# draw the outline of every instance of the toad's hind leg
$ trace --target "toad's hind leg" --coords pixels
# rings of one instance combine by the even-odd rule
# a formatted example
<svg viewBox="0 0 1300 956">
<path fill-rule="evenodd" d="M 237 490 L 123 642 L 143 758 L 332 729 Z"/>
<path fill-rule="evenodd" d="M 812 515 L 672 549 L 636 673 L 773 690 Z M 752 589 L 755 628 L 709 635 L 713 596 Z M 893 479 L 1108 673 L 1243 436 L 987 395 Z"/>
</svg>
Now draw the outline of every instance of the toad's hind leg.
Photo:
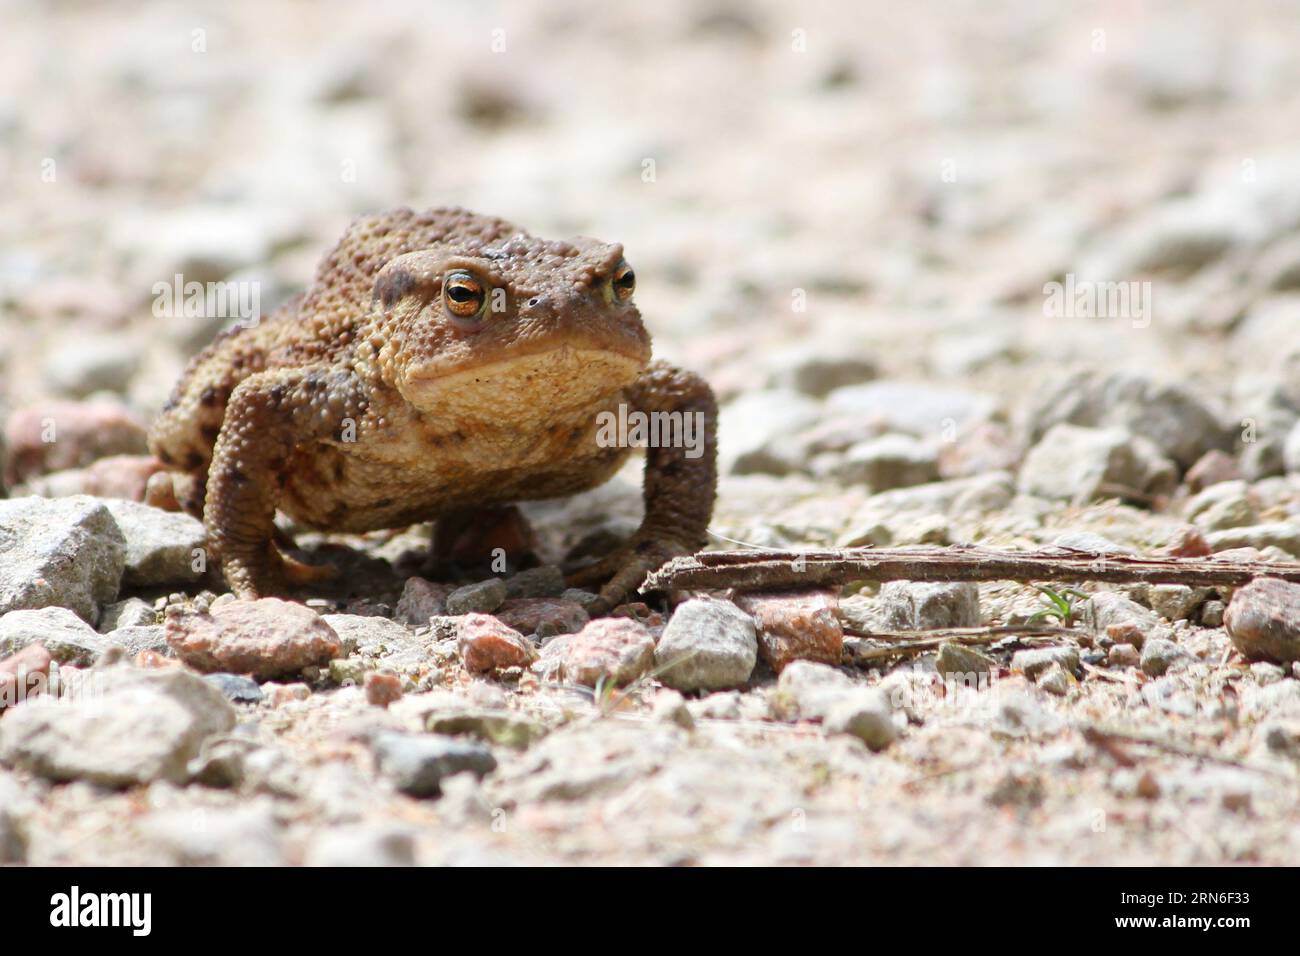
<svg viewBox="0 0 1300 956">
<path fill-rule="evenodd" d="M 328 576 L 330 572 L 285 558 L 273 543 L 275 511 L 295 450 L 317 441 L 353 433 L 367 406 L 364 387 L 349 370 L 310 366 L 301 370 L 259 373 L 243 381 L 232 393 L 208 474 L 207 498 L 204 515 L 209 543 L 221 565 L 227 582 L 238 597 L 257 597 L 286 593 L 290 587 Z"/>
</svg>

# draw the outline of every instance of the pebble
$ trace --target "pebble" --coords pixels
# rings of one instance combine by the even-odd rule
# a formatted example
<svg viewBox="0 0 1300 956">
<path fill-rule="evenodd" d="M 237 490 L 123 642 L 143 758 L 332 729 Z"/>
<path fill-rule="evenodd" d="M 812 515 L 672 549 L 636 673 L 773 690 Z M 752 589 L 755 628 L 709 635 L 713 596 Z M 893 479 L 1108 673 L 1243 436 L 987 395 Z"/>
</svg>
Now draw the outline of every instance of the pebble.
<svg viewBox="0 0 1300 956">
<path fill-rule="evenodd" d="M 1093 622 L 1098 630 L 1106 633 L 1118 641 L 1128 641 L 1140 650 L 1148 634 L 1155 632 L 1161 628 L 1160 618 L 1154 611 L 1139 604 L 1124 595 L 1110 591 L 1099 591 L 1092 596 L 1089 603 Z"/>
<path fill-rule="evenodd" d="M 1143 672 L 1154 677 L 1160 677 L 1180 663 L 1193 660 L 1186 650 L 1173 641 L 1162 637 L 1152 637 L 1145 642 L 1141 650 L 1140 665 Z"/>
<path fill-rule="evenodd" d="M 311 665 L 323 666 L 340 654 L 340 641 L 333 628 L 314 612 L 303 605 L 274 598 L 256 600 L 233 600 L 216 605 L 209 611 L 200 611 L 181 605 L 171 605 L 166 610 L 165 629 L 167 642 L 181 660 L 200 671 L 248 674 L 260 681 L 296 675 Z"/>
<path fill-rule="evenodd" d="M 1054 665 L 1059 665 L 1072 674 L 1077 674 L 1080 669 L 1079 651 L 1075 648 L 1068 646 L 1057 646 L 1016 651 L 1011 660 L 1011 670 L 1024 673 L 1031 681 Z"/>
<path fill-rule="evenodd" d="M 507 598 L 507 585 L 501 578 L 489 578 L 485 580 L 458 588 L 450 593 L 446 599 L 446 614 L 456 616 L 475 613 L 489 614 L 498 609 Z"/>
<path fill-rule="evenodd" d="M 457 648 L 466 670 L 473 674 L 484 674 L 510 667 L 526 667 L 535 659 L 536 655 L 532 645 L 521 633 L 488 614 L 470 612 L 459 619 L 457 635 Z"/>
<path fill-rule="evenodd" d="M 1041 673 L 1037 679 L 1037 685 L 1047 692 L 1057 696 L 1063 696 L 1067 695 L 1076 682 L 1073 676 L 1063 668 L 1059 662 L 1053 662 L 1048 668 Z"/>
<path fill-rule="evenodd" d="M 391 704 L 401 699 L 403 693 L 401 679 L 395 674 L 390 671 L 371 671 L 364 676 L 363 684 L 367 702 L 372 705 L 386 708 Z"/>
<path fill-rule="evenodd" d="M 54 781 L 82 780 L 108 787 L 121 787 L 161 780 L 183 784 L 188 778 L 187 766 L 210 735 L 229 731 L 235 723 L 235 712 L 218 689 L 185 669 L 139 670 L 122 666 L 94 670 L 90 691 L 56 703 L 33 702 L 11 710 L 0 723 L 0 761 Z"/>
<path fill-rule="evenodd" d="M 1207 540 L 1214 553 L 1248 547 L 1263 550 L 1272 547 L 1277 548 L 1293 557 L 1300 557 L 1300 521 L 1283 521 L 1221 530 L 1207 534 Z"/>
<path fill-rule="evenodd" d="M 864 486 L 874 492 L 927 483 L 938 479 L 938 452 L 935 446 L 907 435 L 889 434 L 851 446 L 843 455 L 830 473 L 831 477 L 845 484 Z"/>
<path fill-rule="evenodd" d="M 405 581 L 402 594 L 394 611 L 394 621 L 414 627 L 427 625 L 431 617 L 446 615 L 446 599 L 453 589 L 447 585 L 431 582 L 422 577 L 412 576 Z"/>
<path fill-rule="evenodd" d="M 32 696 L 43 692 L 47 686 L 53 657 L 41 643 L 33 643 L 14 654 L 6 655 L 0 651 L 0 711 L 23 702 Z"/>
<path fill-rule="evenodd" d="M 592 687 L 603 681 L 605 685 L 627 686 L 651 670 L 655 660 L 655 640 L 645 626 L 629 618 L 603 618 L 590 622 L 567 642 L 563 663 L 564 678 L 576 684 Z"/>
<path fill-rule="evenodd" d="M 0 614 L 21 609 L 36 609 L 54 606 L 69 608 L 85 621 L 95 622 L 101 606 L 116 600 L 126 563 L 126 541 L 106 505 L 96 499 L 78 496 L 64 499 L 19 498 L 0 500 L 0 540 L 5 543 L 0 555 Z"/>
<path fill-rule="evenodd" d="M 774 717 L 783 720 L 823 720 L 834 703 L 853 691 L 855 685 L 847 675 L 837 668 L 824 664 L 807 661 L 795 661 L 782 671 L 775 690 L 768 700 Z"/>
<path fill-rule="evenodd" d="M 92 402 L 51 401 L 22 407 L 11 413 L 5 424 L 5 444 L 8 449 L 4 469 L 4 483 L 11 487 L 47 473 L 88 466 L 99 459 L 114 455 L 146 453 L 146 424 L 118 402 L 96 400 Z"/>
<path fill-rule="evenodd" d="M 1083 503 L 1110 497 L 1132 497 L 1142 500 L 1171 492 L 1177 483 L 1177 468 L 1150 442 L 1117 428 L 1097 429 L 1057 423 L 1027 453 L 1018 478 L 1018 487 L 1023 492 L 1044 498 Z"/>
<path fill-rule="evenodd" d="M 997 665 L 993 659 L 975 649 L 950 641 L 940 645 L 935 662 L 936 670 L 946 678 L 959 679 L 968 683 L 972 677 L 977 686 L 980 678 L 985 678 L 993 672 Z"/>
<path fill-rule="evenodd" d="M 435 734 L 457 736 L 467 735 L 488 743 L 520 750 L 525 749 L 545 736 L 550 731 L 547 726 L 519 712 L 506 710 L 503 701 L 496 707 L 490 705 L 474 709 L 432 713 L 427 718 L 424 729 Z"/>
<path fill-rule="evenodd" d="M 1232 436 L 1225 412 L 1182 383 L 1162 384 L 1141 376 L 1120 372 L 1104 375 L 1088 371 L 1082 371 L 1056 381 L 1037 397 L 1031 416 L 1031 437 L 1037 441 L 1061 424 L 1095 429 L 1117 429 L 1149 442 L 1163 455 L 1184 469 L 1193 466 L 1201 456 L 1212 450 L 1226 451 L 1231 448 Z"/>
<path fill-rule="evenodd" d="M 755 625 L 751 617 L 732 603 L 709 598 L 696 598 L 679 605 L 668 622 L 655 651 L 655 662 L 662 683 L 680 691 L 728 689 L 746 684 L 757 660 L 758 649 Z"/>
<path fill-rule="evenodd" d="M 440 796 L 442 779 L 457 773 L 469 772 L 480 778 L 496 768 L 497 762 L 489 750 L 481 744 L 449 737 L 423 734 L 410 734 L 394 731 L 379 731 L 371 735 L 370 744 L 380 773 L 392 781 L 396 788 L 407 795 L 419 798 Z"/>
<path fill-rule="evenodd" d="M 1153 610 L 1169 621 L 1187 620 L 1193 619 L 1211 592 L 1208 588 L 1199 587 L 1195 588 L 1184 585 L 1168 584 L 1150 586 L 1147 590 L 1147 597 Z"/>
<path fill-rule="evenodd" d="M 695 720 L 683 696 L 679 692 L 665 688 L 656 693 L 652 701 L 652 716 L 655 720 L 673 724 L 687 731 L 692 731 L 695 727 Z"/>
<path fill-rule="evenodd" d="M 552 598 L 560 596 L 565 590 L 564 575 L 561 569 L 554 565 L 543 565 L 514 574 L 505 580 L 507 599 L 527 599 Z"/>
<path fill-rule="evenodd" d="M 65 608 L 50 607 L 39 610 L 12 611 L 0 618 L 0 657 L 15 654 L 27 647 L 38 644 L 43 645 L 57 663 L 89 667 L 114 644 L 112 638 L 97 633 L 80 618 Z"/>
<path fill-rule="evenodd" d="M 826 405 L 829 412 L 847 414 L 878 424 L 886 430 L 935 439 L 954 429 L 959 432 L 965 427 L 990 417 L 997 406 L 991 397 L 962 390 L 925 384 L 888 380 L 833 389 L 826 397 Z"/>
<path fill-rule="evenodd" d="M 181 512 L 167 512 L 137 502 L 121 500 L 107 500 L 105 504 L 123 535 L 126 543 L 125 567 L 123 580 L 125 584 L 140 587 L 192 583 L 203 579 L 207 568 L 206 535 L 203 523 L 192 516 Z"/>
<path fill-rule="evenodd" d="M 204 679 L 219 689 L 225 698 L 234 703 L 256 704 L 262 701 L 264 697 L 263 690 L 255 680 L 243 675 L 218 672 L 204 675 Z"/>
<path fill-rule="evenodd" d="M 737 596 L 735 604 L 754 618 L 759 656 L 778 674 L 794 660 L 809 660 L 839 665 L 843 651 L 843 627 L 838 617 L 838 598 L 832 590 L 811 590 L 798 592 L 764 593 L 745 593 Z"/>
<path fill-rule="evenodd" d="M 1185 473 L 1184 480 L 1190 491 L 1194 494 L 1214 485 L 1229 481 L 1240 480 L 1243 476 L 1235 458 L 1224 450 L 1212 449 L 1200 457 Z"/>
<path fill-rule="evenodd" d="M 972 582 L 938 583 L 891 581 L 884 584 L 880 591 L 880 602 L 886 626 L 894 629 L 911 630 L 978 626 L 981 622 L 978 586 Z"/>
<path fill-rule="evenodd" d="M 1300 660 L 1300 585 L 1271 578 L 1262 578 L 1236 590 L 1225 612 L 1224 622 L 1233 645 L 1249 660 L 1267 660 L 1286 665 Z"/>
<path fill-rule="evenodd" d="M 877 751 L 884 749 L 898 737 L 898 731 L 888 699 L 878 690 L 867 688 L 855 688 L 837 699 L 828 709 L 823 720 L 823 726 L 828 733 L 850 735 L 862 741 L 870 750 Z"/>
<path fill-rule="evenodd" d="M 1107 654 L 1107 663 L 1111 666 L 1116 667 L 1139 666 L 1141 661 L 1141 654 L 1134 645 L 1127 643 L 1112 644 Z"/>
<path fill-rule="evenodd" d="M 553 597 L 524 597 L 508 599 L 494 612 L 494 616 L 507 625 L 524 634 L 532 634 L 541 638 L 580 631 L 591 618 L 582 605 L 574 601 Z"/>
</svg>

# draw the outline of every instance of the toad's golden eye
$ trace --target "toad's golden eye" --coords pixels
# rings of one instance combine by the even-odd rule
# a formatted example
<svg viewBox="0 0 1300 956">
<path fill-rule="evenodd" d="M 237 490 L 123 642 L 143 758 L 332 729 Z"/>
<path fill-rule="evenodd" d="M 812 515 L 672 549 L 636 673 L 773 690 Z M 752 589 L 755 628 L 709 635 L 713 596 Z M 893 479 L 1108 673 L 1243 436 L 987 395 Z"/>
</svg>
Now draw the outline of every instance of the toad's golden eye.
<svg viewBox="0 0 1300 956">
<path fill-rule="evenodd" d="M 445 307 L 451 316 L 462 319 L 469 319 L 478 315 L 482 309 L 485 301 L 485 292 L 483 284 L 469 272 L 458 271 L 449 274 L 444 281 L 443 295 Z"/>
<path fill-rule="evenodd" d="M 620 301 L 625 301 L 631 297 L 635 288 L 635 274 L 631 266 L 624 261 L 619 263 L 611 279 L 611 285 L 615 298 Z"/>
</svg>

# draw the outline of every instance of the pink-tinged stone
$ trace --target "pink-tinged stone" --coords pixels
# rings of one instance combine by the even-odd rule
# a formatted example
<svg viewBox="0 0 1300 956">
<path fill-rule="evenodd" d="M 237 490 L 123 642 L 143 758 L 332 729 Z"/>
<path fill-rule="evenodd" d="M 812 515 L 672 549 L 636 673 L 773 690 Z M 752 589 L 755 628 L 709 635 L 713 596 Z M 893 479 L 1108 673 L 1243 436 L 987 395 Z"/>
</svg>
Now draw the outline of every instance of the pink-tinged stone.
<svg viewBox="0 0 1300 956">
<path fill-rule="evenodd" d="M 470 673 L 481 674 L 516 666 L 527 667 L 536 656 L 531 644 L 523 635 L 491 615 L 476 613 L 463 615 L 459 622 L 457 633 L 458 649 L 465 667 Z"/>
<path fill-rule="evenodd" d="M 6 484 L 12 486 L 47 473 L 88 466 L 104 456 L 145 453 L 146 425 L 123 405 L 109 401 L 78 402 L 52 401 L 31 405 L 15 410 L 6 421 L 5 434 L 8 449 L 4 477 Z"/>
<path fill-rule="evenodd" d="M 1272 578 L 1260 578 L 1236 590 L 1224 614 L 1224 624 L 1235 647 L 1248 659 L 1273 661 L 1285 665 L 1300 660 L 1300 585 Z"/>
<path fill-rule="evenodd" d="M 621 686 L 629 684 L 649 671 L 654 663 L 655 641 L 647 627 L 629 618 L 603 618 L 591 622 L 570 639 L 565 650 L 563 669 L 565 679 L 578 684 L 593 687 L 603 678 L 605 682 Z"/>
<path fill-rule="evenodd" d="M 402 685 L 399 676 L 390 672 L 376 671 L 366 673 L 364 680 L 364 688 L 367 700 L 370 704 L 386 708 L 402 697 Z"/>
<path fill-rule="evenodd" d="M 34 694 L 41 693 L 48 684 L 52 657 L 42 644 L 35 643 L 0 661 L 0 710 L 19 704 Z"/>
<path fill-rule="evenodd" d="M 220 604 L 208 613 L 179 606 L 168 607 L 165 623 L 165 639 L 182 661 L 200 671 L 248 674 L 261 681 L 296 674 L 309 665 L 324 665 L 340 654 L 340 641 L 334 630 L 313 611 L 303 605 L 274 598 L 256 600 L 235 600 Z"/>
<path fill-rule="evenodd" d="M 446 599 L 453 589 L 450 585 L 436 583 L 414 575 L 406 580 L 401 596 L 394 612 L 394 620 L 412 626 L 428 626 L 431 617 L 446 614 Z"/>
<path fill-rule="evenodd" d="M 760 655 L 778 674 L 794 660 L 805 660 L 837 665 L 842 661 L 843 629 L 837 615 L 838 599 L 835 593 L 827 590 L 810 590 L 801 592 L 740 594 L 734 602 L 754 618 Z"/>
<path fill-rule="evenodd" d="M 1236 460 L 1233 456 L 1221 450 L 1212 450 L 1207 452 L 1191 466 L 1187 472 L 1184 480 L 1193 494 L 1220 482 L 1240 479 L 1244 477 Z"/>
<path fill-rule="evenodd" d="M 272 685 L 268 697 L 271 706 L 278 707 L 294 702 L 308 699 L 312 693 L 310 687 L 304 683 L 297 682 Z"/>
<path fill-rule="evenodd" d="M 579 603 L 566 598 L 519 598 L 507 600 L 493 614 L 508 626 L 524 634 L 540 633 L 545 636 L 578 632 L 590 620 L 589 615 Z"/>
<path fill-rule="evenodd" d="M 1195 558 L 1208 557 L 1212 552 L 1210 545 L 1200 530 L 1192 526 L 1184 526 L 1176 531 L 1165 546 L 1160 549 L 1159 553 L 1165 556 L 1177 558 Z"/>
<path fill-rule="evenodd" d="M 162 463 L 150 455 L 115 455 L 96 461 L 85 470 L 83 480 L 84 494 L 106 498 L 118 498 L 143 502 L 149 478 L 163 468 Z"/>
</svg>

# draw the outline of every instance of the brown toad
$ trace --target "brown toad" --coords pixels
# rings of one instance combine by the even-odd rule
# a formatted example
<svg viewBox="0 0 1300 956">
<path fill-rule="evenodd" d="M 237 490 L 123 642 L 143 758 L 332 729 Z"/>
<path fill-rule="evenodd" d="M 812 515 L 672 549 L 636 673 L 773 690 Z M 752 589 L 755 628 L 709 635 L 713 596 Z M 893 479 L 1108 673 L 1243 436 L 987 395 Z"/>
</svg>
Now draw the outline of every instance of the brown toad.
<svg viewBox="0 0 1300 956">
<path fill-rule="evenodd" d="M 150 499 L 164 501 L 172 490 L 181 507 L 206 521 L 210 545 L 236 595 L 251 597 L 281 593 L 328 572 L 284 557 L 273 542 L 276 509 L 311 529 L 358 532 L 436 520 L 435 553 L 483 512 L 513 502 L 562 496 L 594 487 L 610 478 L 629 453 L 600 430 L 612 415 L 678 413 L 702 424 L 702 446 L 647 448 L 644 522 L 625 547 L 571 577 L 573 585 L 605 583 L 598 610 L 617 604 L 665 559 L 703 546 L 714 500 L 716 407 L 709 387 L 695 375 L 650 361 L 650 338 L 632 301 L 634 278 L 619 245 L 583 239 L 566 242 L 539 239 L 502 220 L 455 209 L 399 210 L 357 220 L 322 262 L 310 290 L 257 324 L 225 332 L 191 362 L 150 434 L 150 449 L 172 470 L 170 489 L 156 483 Z"/>
</svg>

